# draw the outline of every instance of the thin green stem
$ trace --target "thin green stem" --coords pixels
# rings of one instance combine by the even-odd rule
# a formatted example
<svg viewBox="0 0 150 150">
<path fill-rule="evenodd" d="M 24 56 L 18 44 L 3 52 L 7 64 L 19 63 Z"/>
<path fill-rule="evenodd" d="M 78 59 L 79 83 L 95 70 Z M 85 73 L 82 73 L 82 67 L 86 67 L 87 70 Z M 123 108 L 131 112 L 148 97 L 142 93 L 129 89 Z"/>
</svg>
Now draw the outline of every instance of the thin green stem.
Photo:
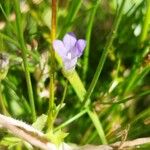
<svg viewBox="0 0 150 150">
<path fill-rule="evenodd" d="M 150 67 L 149 66 L 145 66 L 147 67 L 140 69 L 142 68 L 138 68 L 138 66 L 133 66 L 133 68 L 128 82 L 127 83 L 126 87 L 123 92 L 124 94 L 124 95 L 130 91 L 133 90 L 134 86 L 135 88 L 137 84 L 150 72 Z M 139 73 L 140 72 L 142 73 Z"/>
<path fill-rule="evenodd" d="M 74 89 L 81 102 L 82 102 L 86 93 L 86 89 L 85 89 L 83 84 L 81 80 L 76 71 L 72 72 L 71 74 L 67 74 L 63 72 L 64 75 L 68 80 Z M 59 129 L 67 125 L 79 117 L 80 117 L 80 113 L 82 117 L 82 112 L 80 112 L 79 115 L 77 115 L 61 125 L 62 126 L 57 127 L 55 130 Z M 103 132 L 99 132 L 101 131 L 99 129 L 103 130 L 100 122 L 97 121 L 97 126 L 100 127 L 95 129 L 99 130 L 98 132 L 101 133 L 105 133 Z M 59 58 L 56 54 L 56 58 L 60 65 L 61 64 L 62 66 L 62 62 L 60 58 L 60 56 Z M 91 119 L 92 120 L 91 116 L 89 114 L 89 116 Z M 102 136 L 104 135 L 100 136 L 100 137 L 104 137 Z M 77 3 L 80 4 L 82 3 Z"/>
<path fill-rule="evenodd" d="M 48 117 L 47 121 L 48 127 L 47 133 L 48 132 L 52 132 L 53 128 L 54 118 L 55 114 L 55 110 L 54 105 L 55 107 L 54 102 L 54 75 L 52 72 L 50 75 L 50 90 L 49 88 L 50 94 L 49 102 Z"/>
<path fill-rule="evenodd" d="M 10 37 L 1 32 L 0 31 L 0 35 L 3 39 L 8 41 L 14 44 L 16 47 L 20 48 L 20 45 L 17 43 L 19 42 L 17 42 Z"/>
<path fill-rule="evenodd" d="M 1 4 L 0 3 L 0 8 L 6 20 L 8 25 L 9 25 L 12 30 L 14 30 L 14 28 L 10 22 L 8 17 L 3 8 Z M 8 1 L 7 0 L 7 2 L 8 2 Z"/>
<path fill-rule="evenodd" d="M 92 81 L 89 87 L 84 99 L 83 104 L 85 106 L 89 104 L 89 99 L 95 87 L 97 82 L 102 70 L 107 57 L 109 51 L 112 45 L 113 41 L 116 36 L 117 30 L 122 17 L 123 11 L 123 10 L 125 3 L 126 0 L 123 0 L 120 7 L 118 14 L 113 25 L 111 32 L 108 37 L 108 39 L 106 43 L 106 45 L 103 52 L 101 57 L 97 68 Z"/>
<path fill-rule="evenodd" d="M 61 31 L 60 36 L 64 35 L 68 30 L 69 30 L 70 26 L 74 20 L 77 15 L 78 12 L 80 8 L 83 1 L 81 0 L 75 0 L 70 2 L 72 3 L 68 6 L 72 5 L 71 6 L 69 9 L 69 12 L 67 16 L 65 22 L 64 20 L 65 23 Z"/>
<path fill-rule="evenodd" d="M 89 52 L 90 46 L 91 34 L 94 21 L 94 19 L 96 12 L 101 0 L 96 0 L 94 6 L 93 10 L 92 11 L 89 16 L 89 21 L 87 22 L 89 22 L 86 33 L 86 48 L 84 52 L 83 67 L 83 79 L 85 82 L 87 73 L 88 68 L 88 64 Z"/>
<path fill-rule="evenodd" d="M 141 65 L 141 60 L 139 62 L 139 58 L 140 60 L 142 56 L 143 55 L 137 55 L 136 58 L 137 63 L 134 64 L 129 77 L 129 81 L 124 91 L 124 95 L 125 94 L 129 91 L 130 91 L 130 90 L 134 85 L 135 87 L 135 83 L 138 76 L 137 75 L 139 71 L 139 65 Z M 140 37 L 139 44 L 140 45 L 146 40 L 149 29 L 150 21 L 150 2 L 149 0 L 145 1 L 147 2 L 147 9 L 144 20 L 142 30 Z"/>
<path fill-rule="evenodd" d="M 68 85 L 68 81 L 67 79 L 66 83 L 63 94 L 61 101 L 59 105 L 59 107 L 55 115 L 54 120 L 58 117 L 57 116 L 61 109 L 65 99 L 67 92 Z"/>
<path fill-rule="evenodd" d="M 55 68 L 55 54 L 53 49 L 51 46 L 50 51 L 51 61 L 50 68 L 51 66 L 50 75 L 50 90 L 49 88 L 50 94 L 49 103 L 48 118 L 47 120 L 48 128 L 47 132 L 52 132 L 53 130 L 53 125 L 55 117 L 55 106 L 54 99 L 55 101 L 54 88 L 54 84 L 55 76 L 54 72 Z M 56 17 L 57 13 L 56 15 L 57 11 L 57 0 L 52 0 L 52 12 L 51 27 L 51 39 L 52 43 L 54 39 L 55 41 L 56 35 Z"/>
<path fill-rule="evenodd" d="M 150 114 L 150 109 L 148 108 L 145 110 L 144 110 L 138 114 L 135 118 L 131 120 L 130 124 L 132 125 L 133 124 L 139 120 L 145 117 L 145 116 L 149 116 Z"/>
<path fill-rule="evenodd" d="M 146 4 L 147 8 L 147 9 L 143 24 L 143 26 L 140 38 L 140 43 L 144 42 L 147 37 L 148 31 L 149 31 L 150 19 L 150 0 L 148 0 L 146 1 L 147 5 Z"/>
<path fill-rule="evenodd" d="M 1 79 L 0 82 L 0 107 L 2 111 L 3 114 L 5 115 L 9 115 L 9 114 L 5 106 L 2 95 L 2 90 Z"/>
<path fill-rule="evenodd" d="M 15 2 L 16 20 L 17 30 L 18 36 L 18 40 L 20 44 L 20 49 L 21 47 L 23 62 L 25 71 L 26 83 L 27 81 L 28 94 L 30 102 L 32 114 L 32 118 L 34 122 L 36 119 L 36 114 L 34 101 L 33 92 L 31 80 L 29 70 L 27 56 L 27 51 L 26 46 L 24 40 L 23 33 L 22 22 L 20 9 L 19 2 L 21 2 L 17 0 L 13 1 Z"/>
<path fill-rule="evenodd" d="M 103 128 L 101 123 L 99 119 L 97 114 L 95 114 L 97 113 L 93 111 L 93 112 L 89 110 L 88 109 L 88 114 L 90 117 L 94 125 L 97 130 L 98 135 L 99 135 L 102 142 L 102 144 L 107 144 L 107 142 Z"/>
<path fill-rule="evenodd" d="M 131 100 L 136 99 L 143 96 L 148 95 L 150 94 L 150 90 L 146 91 L 145 91 L 139 94 L 137 94 L 134 96 L 130 96 L 117 101 L 111 102 L 101 102 L 98 104 L 106 105 L 119 104 L 124 103 Z"/>
<path fill-rule="evenodd" d="M 86 113 L 87 113 L 87 110 L 89 109 L 85 109 L 83 110 L 73 117 L 72 117 L 68 120 L 59 126 L 54 129 L 54 131 L 56 131 L 67 126 L 68 125 L 82 116 Z"/>
</svg>

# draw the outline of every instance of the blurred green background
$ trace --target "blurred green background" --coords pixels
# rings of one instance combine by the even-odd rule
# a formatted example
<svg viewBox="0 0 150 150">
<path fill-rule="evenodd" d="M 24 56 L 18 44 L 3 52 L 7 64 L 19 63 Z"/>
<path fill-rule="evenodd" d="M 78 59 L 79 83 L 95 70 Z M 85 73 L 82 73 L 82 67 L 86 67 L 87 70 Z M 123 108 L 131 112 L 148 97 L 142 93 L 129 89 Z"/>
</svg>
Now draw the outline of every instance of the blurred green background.
<svg viewBox="0 0 150 150">
<path fill-rule="evenodd" d="M 115 38 L 110 50 L 105 64 L 95 89 L 91 97 L 91 109 L 96 111 L 102 124 L 108 143 L 111 143 L 120 140 L 125 136 L 124 133 L 126 131 L 128 140 L 150 136 L 150 78 L 150 55 L 149 51 L 150 41 L 149 27 L 143 38 L 143 31 L 146 15 L 150 7 L 149 0 L 126 0 L 122 18 Z M 87 90 L 95 72 L 100 58 L 103 51 L 114 21 L 122 0 L 74 0 L 59 0 L 57 11 L 57 38 L 60 39 L 68 32 L 74 32 L 80 38 L 86 39 L 88 46 L 85 51 L 88 51 L 87 55 L 83 55 L 79 61 L 76 69 Z M 38 116 L 47 113 L 48 108 L 49 88 L 49 65 L 48 56 L 51 40 L 50 41 L 51 21 L 51 1 L 47 0 L 20 0 L 20 6 L 22 14 L 22 22 L 21 26 L 24 34 L 24 38 L 27 48 L 27 58 L 30 72 L 34 95 L 36 111 Z M 11 116 L 25 121 L 31 123 L 31 108 L 28 97 L 26 82 L 22 60 L 21 51 L 18 46 L 19 42 L 17 35 L 15 10 L 15 6 L 11 0 L 0 0 L 0 52 L 6 52 L 9 56 L 9 69 L 6 78 L 1 81 L 2 97 L 7 110 Z M 92 143 L 95 144 L 101 144 L 101 141 L 89 117 L 86 114 L 63 128 L 64 131 L 69 133 L 66 139 L 67 142 L 82 144 Z M 71 85 L 68 85 L 67 94 L 65 100 L 65 105 L 59 114 L 55 122 L 56 127 L 67 120 L 80 112 L 81 104 Z M 59 64 L 56 64 L 55 99 L 56 106 L 60 103 L 66 81 L 62 74 Z M 4 140 L 9 135 L 0 133 L 0 140 L 2 144 Z M 150 13 L 148 17 L 150 20 Z"/>
</svg>

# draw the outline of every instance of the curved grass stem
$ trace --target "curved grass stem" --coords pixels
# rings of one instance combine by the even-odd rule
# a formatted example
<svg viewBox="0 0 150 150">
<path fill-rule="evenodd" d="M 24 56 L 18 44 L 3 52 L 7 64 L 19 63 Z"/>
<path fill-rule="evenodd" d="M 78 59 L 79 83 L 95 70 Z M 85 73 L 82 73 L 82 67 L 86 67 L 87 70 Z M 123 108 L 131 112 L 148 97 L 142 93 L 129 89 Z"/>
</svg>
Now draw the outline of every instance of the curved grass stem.
<svg viewBox="0 0 150 150">
<path fill-rule="evenodd" d="M 62 36 L 68 31 L 69 31 L 71 26 L 69 26 L 73 23 L 71 22 L 74 22 L 76 16 L 83 2 L 83 0 L 73 0 L 75 1 L 70 1 L 70 6 L 71 4 L 69 11 L 69 13 L 67 15 L 64 26 L 63 26 L 59 36 L 61 37 Z"/>
<path fill-rule="evenodd" d="M 83 110 L 77 114 L 73 117 L 68 120 L 60 125 L 61 126 L 56 127 L 54 131 L 56 131 L 67 126 L 68 125 L 82 116 L 87 113 L 88 109 L 85 109 Z"/>
<path fill-rule="evenodd" d="M 150 21 L 150 2 L 149 0 L 145 1 L 147 2 L 147 8 L 146 13 L 144 19 L 142 30 L 140 37 L 139 44 L 139 46 L 142 45 L 145 40 L 146 40 L 149 29 Z M 129 84 L 127 84 L 126 89 L 125 87 L 124 94 L 125 94 L 129 91 L 130 91 L 132 87 L 136 85 L 135 82 L 138 83 L 136 80 L 138 76 L 137 77 L 137 72 L 139 72 L 139 67 L 141 64 L 141 60 L 139 61 L 136 61 L 138 62 L 134 64 L 132 69 L 131 71 L 132 73 L 130 75 Z M 137 60 L 140 59 L 141 59 L 142 56 L 142 55 L 139 56 L 138 54 L 136 57 Z M 142 69 L 145 70 L 145 69 L 146 68 Z M 148 70 L 147 74 L 149 72 Z"/>
<path fill-rule="evenodd" d="M 55 114 L 54 119 L 54 121 L 57 117 L 63 105 L 67 92 L 68 85 L 68 81 L 67 79 L 66 84 L 64 90 L 63 95 L 58 108 Z"/>
<path fill-rule="evenodd" d="M 107 144 L 107 142 L 105 134 L 101 123 L 98 116 L 95 111 L 92 111 L 88 110 L 87 112 L 91 119 L 94 125 L 101 140 L 102 144 Z"/>
<path fill-rule="evenodd" d="M 28 64 L 27 55 L 27 51 L 26 46 L 24 40 L 23 33 L 22 22 L 20 9 L 20 5 L 19 2 L 21 2 L 17 0 L 13 1 L 15 2 L 16 20 L 17 31 L 18 39 L 18 40 L 20 44 L 20 46 L 22 53 L 23 63 L 25 71 L 25 75 L 27 84 L 28 94 L 31 107 L 32 114 L 32 118 L 34 122 L 36 119 L 36 114 L 34 101 L 33 92 L 31 80 L 30 75 Z"/>
<path fill-rule="evenodd" d="M 102 70 L 107 57 L 109 51 L 112 45 L 113 41 L 116 36 L 117 30 L 122 17 L 123 11 L 123 10 L 125 3 L 126 0 L 123 0 L 120 7 L 119 11 L 114 23 L 111 31 L 108 37 L 108 39 L 106 43 L 106 45 L 103 52 L 101 57 L 97 68 L 91 83 L 88 89 L 84 99 L 83 101 L 83 105 L 85 106 L 89 104 L 89 99 L 95 87 L 97 82 Z"/>
<path fill-rule="evenodd" d="M 95 3 L 94 8 L 93 8 L 91 13 L 89 17 L 89 23 L 87 28 L 86 37 L 86 41 L 87 45 L 86 43 L 86 48 L 84 53 L 83 66 L 83 78 L 84 82 L 86 79 L 88 67 L 88 60 L 89 56 L 90 44 L 91 34 L 94 21 L 94 19 L 96 12 L 101 0 L 97 0 Z"/>
</svg>

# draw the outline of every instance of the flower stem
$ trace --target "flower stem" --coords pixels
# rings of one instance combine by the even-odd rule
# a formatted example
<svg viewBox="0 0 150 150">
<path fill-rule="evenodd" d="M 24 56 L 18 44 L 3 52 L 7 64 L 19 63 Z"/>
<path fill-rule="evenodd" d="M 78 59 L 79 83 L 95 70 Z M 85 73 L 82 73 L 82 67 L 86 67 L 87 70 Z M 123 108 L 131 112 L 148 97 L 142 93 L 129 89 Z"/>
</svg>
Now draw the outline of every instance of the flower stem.
<svg viewBox="0 0 150 150">
<path fill-rule="evenodd" d="M 54 98 L 55 100 L 54 93 L 54 81 L 55 76 L 54 72 L 55 68 L 55 54 L 53 49 L 51 46 L 50 51 L 51 62 L 50 67 L 51 67 L 50 74 L 50 94 L 49 103 L 48 118 L 47 122 L 48 124 L 48 128 L 47 132 L 52 132 L 53 130 L 53 125 L 55 117 L 55 107 Z M 56 15 L 57 9 L 56 11 L 57 7 L 57 0 L 52 0 L 52 13 L 51 28 L 51 41 L 52 43 L 54 39 L 55 41 L 56 35 Z"/>
<path fill-rule="evenodd" d="M 86 93 L 86 90 L 81 80 L 76 71 L 72 72 L 71 74 L 67 74 L 63 72 L 63 74 L 68 80 L 72 86 L 76 93 L 81 102 L 82 102 Z"/>
<path fill-rule="evenodd" d="M 51 37 L 52 41 L 55 40 L 56 36 L 56 13 L 57 9 L 56 11 L 57 7 L 57 0 L 52 0 L 52 14 L 51 27 Z M 54 54 L 54 51 L 53 52 Z"/>
<path fill-rule="evenodd" d="M 126 0 L 122 0 L 122 2 L 117 16 L 114 23 L 111 31 L 108 37 L 108 39 L 106 43 L 106 45 L 103 52 L 101 57 L 97 68 L 92 81 L 88 89 L 84 99 L 83 104 L 85 106 L 89 104 L 89 99 L 95 87 L 97 82 L 102 70 L 107 57 L 109 51 L 112 45 L 113 41 L 116 36 L 117 31 L 119 24 L 120 23 L 123 12 L 123 10 L 125 3 Z"/>
<path fill-rule="evenodd" d="M 22 53 L 23 63 L 25 71 L 25 75 L 27 84 L 28 94 L 31 107 L 32 114 L 32 118 L 34 122 L 36 119 L 36 114 L 34 101 L 33 92 L 31 80 L 29 70 L 27 56 L 27 51 L 26 46 L 24 41 L 23 32 L 22 24 L 21 15 L 19 3 L 21 1 L 16 0 L 14 1 L 15 3 L 16 19 L 17 32 L 18 36 L 18 40 L 20 44 L 20 46 Z"/>
<path fill-rule="evenodd" d="M 146 1 L 147 3 L 146 7 L 147 5 L 147 9 L 143 24 L 143 26 L 140 38 L 140 43 L 144 42 L 147 37 L 148 32 L 150 23 L 150 1 L 148 0 Z"/>
<path fill-rule="evenodd" d="M 86 92 L 86 90 L 81 80 L 76 71 L 72 72 L 71 74 L 67 74 L 63 73 L 66 78 L 67 78 L 74 89 L 81 102 L 82 102 L 85 96 Z M 98 119 L 98 117 L 98 116 L 95 112 L 94 115 L 95 119 L 96 117 L 97 119 L 95 122 L 92 117 L 93 117 L 92 114 L 91 116 L 89 112 L 91 111 L 88 111 L 88 114 L 94 125 L 95 126 L 98 133 L 102 142 L 102 143 L 106 143 L 106 140 L 102 126 Z M 75 120 L 80 117 L 80 113 L 82 117 L 82 115 L 83 110 L 81 110 L 81 112 L 74 117 L 67 121 L 57 128 L 55 128 L 55 130 L 59 129 L 67 125 Z M 58 58 L 56 54 L 56 58 L 60 65 L 62 66 L 62 61 L 61 63 L 59 56 Z M 83 114 L 86 113 L 88 108 L 86 108 L 86 111 Z M 103 133 L 102 135 L 100 134 Z"/>
</svg>

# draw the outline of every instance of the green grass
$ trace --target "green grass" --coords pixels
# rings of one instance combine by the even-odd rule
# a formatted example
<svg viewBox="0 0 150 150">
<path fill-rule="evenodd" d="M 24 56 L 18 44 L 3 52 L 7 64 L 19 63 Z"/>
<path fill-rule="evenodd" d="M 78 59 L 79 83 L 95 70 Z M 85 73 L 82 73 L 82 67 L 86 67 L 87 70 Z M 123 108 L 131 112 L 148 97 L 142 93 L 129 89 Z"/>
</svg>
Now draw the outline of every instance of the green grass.
<svg viewBox="0 0 150 150">
<path fill-rule="evenodd" d="M 150 5 L 149 0 L 144 1 L 140 0 L 136 1 L 128 0 L 124 1 L 107 1 L 103 0 L 83 1 L 73 1 L 69 0 L 57 2 L 57 20 L 56 33 L 54 33 L 54 26 L 50 26 L 52 10 L 52 4 L 48 0 L 42 1 L 38 5 L 31 0 L 24 1 L 29 9 L 22 13 L 24 6 L 20 8 L 19 1 L 15 0 L 14 3 L 9 0 L 5 3 L 0 1 L 0 25 L 5 22 L 5 26 L 0 31 L 0 41 L 2 41 L 0 45 L 0 52 L 8 53 L 10 61 L 7 77 L 0 82 L 1 86 L 1 93 L 0 113 L 9 114 L 11 117 L 20 119 L 31 124 L 43 114 L 48 115 L 48 125 L 44 124 L 43 132 L 46 133 L 47 128 L 51 128 L 52 134 L 61 129 L 69 134 L 65 139 L 66 142 L 81 144 L 103 144 L 115 142 L 121 140 L 122 136 L 121 132 L 129 127 L 127 140 L 150 136 L 149 124 L 145 123 L 149 118 L 150 113 L 149 108 L 150 103 L 149 99 L 150 87 L 150 62 L 149 58 L 150 34 Z M 67 32 L 74 32 L 80 38 L 86 39 L 87 45 L 83 55 L 79 60 L 75 70 L 71 73 L 67 73 L 63 71 L 63 65 L 60 57 L 56 53 L 54 61 L 53 51 L 49 52 L 52 47 L 51 35 L 56 35 L 60 40 Z M 0 134 L 0 147 L 4 142 L 5 138 L 11 135 L 7 134 Z M 7 142 L 6 146 L 10 147 L 12 143 Z M 16 19 L 9 19 L 16 15 Z M 19 140 L 18 145 L 21 145 Z"/>
</svg>

